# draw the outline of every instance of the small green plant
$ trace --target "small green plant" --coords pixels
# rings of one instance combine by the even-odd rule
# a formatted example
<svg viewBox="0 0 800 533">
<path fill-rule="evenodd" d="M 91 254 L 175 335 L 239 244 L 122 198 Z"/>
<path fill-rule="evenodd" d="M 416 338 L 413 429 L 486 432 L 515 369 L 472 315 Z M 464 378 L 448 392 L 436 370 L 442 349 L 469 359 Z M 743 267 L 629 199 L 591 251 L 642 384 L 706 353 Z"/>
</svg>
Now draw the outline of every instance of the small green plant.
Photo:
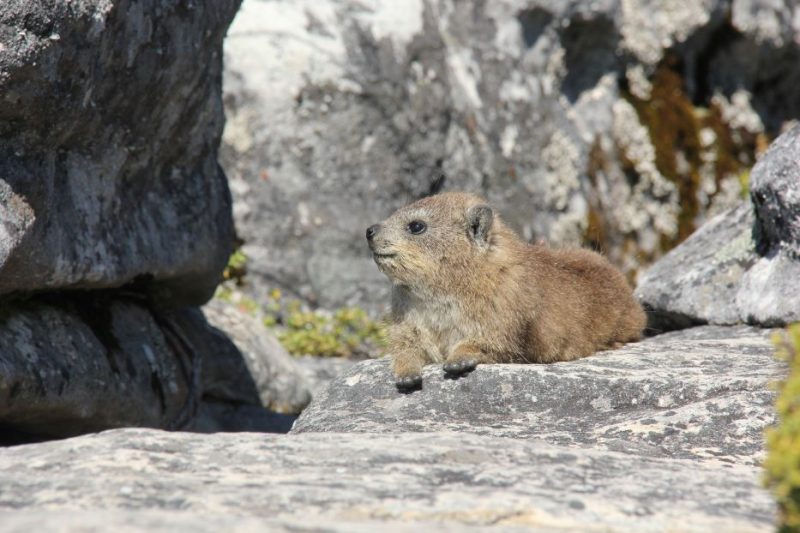
<svg viewBox="0 0 800 533">
<path fill-rule="evenodd" d="M 790 326 L 784 331 L 776 333 L 773 339 L 777 349 L 777 356 L 788 361 L 790 365 L 790 376 L 779 385 L 779 393 L 776 402 L 776 408 L 778 416 L 778 425 L 767 430 L 767 443 L 768 453 L 765 463 L 767 485 L 772 489 L 776 497 L 780 511 L 780 522 L 778 531 L 782 533 L 800 533 L 800 322 Z"/>
<path fill-rule="evenodd" d="M 244 284 L 244 278 L 247 272 L 247 263 L 248 259 L 245 253 L 238 247 L 231 255 L 229 259 L 228 264 L 223 272 L 223 279 L 226 281 L 233 280 L 238 287 Z"/>
<path fill-rule="evenodd" d="M 282 326 L 277 333 L 279 339 L 289 352 L 297 355 L 308 354 L 322 356 L 333 356 L 346 357 L 370 355 L 385 345 L 385 337 L 383 327 L 377 322 L 371 320 L 363 310 L 350 307 L 340 309 L 331 314 L 327 314 L 317 311 L 290 310 L 283 321 Z"/>
<path fill-rule="evenodd" d="M 738 176 L 740 187 L 740 192 L 741 198 L 747 200 L 750 194 L 749 189 L 750 171 L 749 169 L 745 169 L 740 172 Z"/>
<path fill-rule="evenodd" d="M 230 257 L 223 275 L 224 280 L 217 289 L 215 297 L 235 306 L 242 312 L 255 317 L 274 333 L 289 352 L 296 355 L 304 355 L 350 357 L 376 357 L 385 345 L 385 334 L 383 324 L 370 319 L 364 310 L 353 307 L 342 308 L 332 312 L 308 309 L 300 300 L 284 297 L 279 289 L 274 289 L 262 300 L 256 301 L 239 289 L 244 286 L 248 258 L 241 248 L 237 248 Z"/>
</svg>

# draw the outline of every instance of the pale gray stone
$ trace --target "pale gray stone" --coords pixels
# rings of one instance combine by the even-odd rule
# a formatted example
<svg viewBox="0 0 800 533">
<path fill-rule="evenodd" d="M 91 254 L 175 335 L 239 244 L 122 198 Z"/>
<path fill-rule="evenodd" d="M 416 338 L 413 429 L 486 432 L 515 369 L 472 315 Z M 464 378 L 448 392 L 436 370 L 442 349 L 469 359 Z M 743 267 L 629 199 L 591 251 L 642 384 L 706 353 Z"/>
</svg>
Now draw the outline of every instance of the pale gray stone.
<svg viewBox="0 0 800 533">
<path fill-rule="evenodd" d="M 0 531 L 54 530 L 58 531 L 123 529 L 138 531 L 280 530 L 367 531 L 587 531 L 632 532 L 771 531 L 776 507 L 762 485 L 759 467 L 713 460 L 660 459 L 631 454 L 550 444 L 534 439 L 513 439 L 461 433 L 350 434 L 330 433 L 274 436 L 257 434 L 199 435 L 142 430 L 117 430 L 62 441 L 0 449 Z"/>
<path fill-rule="evenodd" d="M 358 361 L 350 359 L 331 357 L 302 356 L 296 358 L 296 362 L 301 369 L 312 390 L 312 395 L 316 395 L 322 392 L 334 379 L 348 371 L 354 365 L 358 363 Z"/>
<path fill-rule="evenodd" d="M 656 331 L 703 323 L 720 324 L 749 323 L 768 327 L 781 326 L 800 320 L 800 185 L 800 125 L 777 138 L 751 172 L 751 203 L 747 202 L 711 220 L 649 269 L 640 281 L 636 294 L 649 311 L 649 326 Z"/>
<path fill-rule="evenodd" d="M 199 348 L 206 350 L 204 369 L 205 393 L 220 399 L 249 402 L 250 398 L 240 397 L 243 393 L 254 386 L 262 406 L 272 411 L 287 414 L 298 414 L 311 400 L 310 386 L 303 370 L 274 336 L 257 319 L 218 299 L 214 299 L 202 308 L 210 328 L 223 335 L 222 343 Z"/>
<path fill-rule="evenodd" d="M 677 56 L 688 97 L 703 106 L 724 101 L 737 135 L 753 136 L 766 129 L 776 133 L 784 120 L 800 116 L 799 29 L 786 8 L 767 0 L 548 2 L 534 0 L 363 2 L 356 0 L 245 0 L 226 41 L 225 100 L 228 117 L 220 156 L 234 192 L 236 225 L 249 257 L 250 291 L 259 298 L 276 286 L 323 308 L 360 303 L 379 316 L 388 302 L 388 282 L 371 263 L 363 230 L 406 203 L 436 191 L 461 189 L 485 195 L 525 239 L 572 245 L 584 239 L 590 214 L 603 220 L 603 251 L 628 271 L 638 270 L 642 256 L 660 256 L 663 238 L 675 237 L 682 206 L 677 184 L 658 172 L 651 138 L 625 93 L 648 99 L 653 71 L 669 55 Z M 697 223 L 736 204 L 739 177 L 731 175 L 718 184 L 710 164 L 702 167 Z"/>
<path fill-rule="evenodd" d="M 635 293 L 648 310 L 648 324 L 653 332 L 680 328 L 704 323 L 721 324 L 737 324 L 743 321 L 736 303 L 742 277 L 759 259 L 752 236 L 754 218 L 752 206 L 748 203 L 743 204 L 710 220 L 691 236 L 648 269 L 641 279 Z"/>
<path fill-rule="evenodd" d="M 322 432 L 354 432 L 387 433 L 453 431 L 522 439 L 539 438 L 558 445 L 576 445 L 656 457 L 689 458 L 714 458 L 725 462 L 758 465 L 763 454 L 763 429 L 775 420 L 771 383 L 785 375 L 786 365 L 775 360 L 767 331 L 744 327 L 731 328 L 707 326 L 657 336 L 622 348 L 575 361 L 554 364 L 506 365 L 479 365 L 475 371 L 460 379 L 448 379 L 439 365 L 425 366 L 422 389 L 406 395 L 397 391 L 387 360 L 364 361 L 333 381 L 300 416 L 291 433 Z"/>
</svg>

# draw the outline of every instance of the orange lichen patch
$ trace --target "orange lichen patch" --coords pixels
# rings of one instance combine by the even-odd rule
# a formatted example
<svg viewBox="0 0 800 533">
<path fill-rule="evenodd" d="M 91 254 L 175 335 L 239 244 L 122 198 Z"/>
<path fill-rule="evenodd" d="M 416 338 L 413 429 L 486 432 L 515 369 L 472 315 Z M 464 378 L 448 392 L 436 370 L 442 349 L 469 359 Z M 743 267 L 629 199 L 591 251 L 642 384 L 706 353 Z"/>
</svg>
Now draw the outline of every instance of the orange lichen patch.
<svg viewBox="0 0 800 533">
<path fill-rule="evenodd" d="M 678 58 L 668 55 L 656 69 L 652 79 L 652 90 L 649 99 L 641 99 L 624 90 L 623 95 L 636 110 L 641 122 L 648 130 L 655 152 L 655 165 L 663 176 L 676 184 L 679 195 L 678 231 L 676 236 L 661 235 L 661 250 L 666 252 L 690 235 L 724 181 L 732 179 L 741 181 L 742 177 L 753 164 L 762 145 L 770 141 L 764 133 L 754 134 L 740 128 L 735 130 L 724 119 L 722 110 L 713 102 L 709 108 L 694 105 L 685 89 Z M 712 155 L 715 191 L 701 198 L 700 190 L 703 162 L 707 155 Z M 710 128 L 714 134 L 713 145 L 704 147 L 701 142 L 701 130 Z"/>
<path fill-rule="evenodd" d="M 700 184 L 700 168 L 702 164 L 702 145 L 700 141 L 700 132 L 702 125 L 698 119 L 695 108 L 683 87 L 683 80 L 677 70 L 677 59 L 668 56 L 657 68 L 652 80 L 652 91 L 649 100 L 642 100 L 629 93 L 625 95 L 637 112 L 642 123 L 648 130 L 655 152 L 655 164 L 661 174 L 677 185 L 679 195 L 680 209 L 678 216 L 678 231 L 676 237 L 662 235 L 662 248 L 669 249 L 688 237 L 696 228 L 695 223 L 701 208 L 698 196 Z"/>
</svg>

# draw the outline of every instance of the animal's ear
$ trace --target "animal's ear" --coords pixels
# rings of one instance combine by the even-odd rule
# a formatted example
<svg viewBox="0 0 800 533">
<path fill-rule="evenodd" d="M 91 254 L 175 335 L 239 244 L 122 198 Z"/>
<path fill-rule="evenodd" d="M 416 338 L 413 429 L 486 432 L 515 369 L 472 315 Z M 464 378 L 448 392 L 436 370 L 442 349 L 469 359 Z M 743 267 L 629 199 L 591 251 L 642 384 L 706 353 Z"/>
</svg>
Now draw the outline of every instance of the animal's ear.
<svg viewBox="0 0 800 533">
<path fill-rule="evenodd" d="M 468 231 L 471 238 L 480 245 L 486 245 L 488 241 L 489 232 L 492 226 L 493 220 L 493 213 L 491 208 L 487 205 L 480 204 L 470 207 L 467 212 L 467 218 L 469 226 Z"/>
</svg>

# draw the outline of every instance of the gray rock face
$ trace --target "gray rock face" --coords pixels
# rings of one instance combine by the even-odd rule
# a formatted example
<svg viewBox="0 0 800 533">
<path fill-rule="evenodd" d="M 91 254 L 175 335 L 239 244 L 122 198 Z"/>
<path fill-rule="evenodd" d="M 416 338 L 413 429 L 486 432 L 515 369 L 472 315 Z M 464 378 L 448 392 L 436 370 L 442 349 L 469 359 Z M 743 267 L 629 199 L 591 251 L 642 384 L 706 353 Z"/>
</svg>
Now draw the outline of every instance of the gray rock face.
<svg viewBox="0 0 800 533">
<path fill-rule="evenodd" d="M 206 309 L 210 324 L 199 310 L 189 309 L 168 313 L 155 311 L 137 299 L 123 299 L 110 293 L 94 292 L 41 298 L 5 306 L 0 317 L 0 443 L 46 437 L 60 437 L 117 427 L 136 426 L 204 431 L 288 431 L 300 410 L 310 401 L 310 391 L 302 372 L 263 328 L 254 328 L 245 336 L 241 318 L 226 316 L 226 308 L 215 304 Z M 213 325 L 230 328 L 241 352 L 228 336 Z"/>
<path fill-rule="evenodd" d="M 120 524 L 134 530 L 205 531 L 231 530 L 244 531 L 294 531 L 320 528 L 329 531 L 585 531 L 771 531 L 775 510 L 769 494 L 760 486 L 760 471 L 756 467 L 712 461 L 669 460 L 549 444 L 540 441 L 452 433 L 255 435 L 251 434 L 202 436 L 146 430 L 115 430 L 96 435 L 0 450 L 0 531 L 99 528 L 108 529 Z"/>
<path fill-rule="evenodd" d="M 446 379 L 439 365 L 425 367 L 422 391 L 402 395 L 395 388 L 387 360 L 362 362 L 340 377 L 314 399 L 295 424 L 292 432 L 360 432 L 383 433 L 456 431 L 503 437 L 538 438 L 559 445 L 578 445 L 655 457 L 716 459 L 743 464 L 758 465 L 763 445 L 762 429 L 775 420 L 772 405 L 774 394 L 767 385 L 785 374 L 785 365 L 773 359 L 773 350 L 765 331 L 748 328 L 701 327 L 654 337 L 626 347 L 572 362 L 543 365 L 482 365 L 461 380 Z"/>
<path fill-rule="evenodd" d="M 272 335 L 255 319 L 239 311 L 229 304 L 215 299 L 203 307 L 203 313 L 208 321 L 212 333 L 219 342 L 206 344 L 200 348 L 204 353 L 204 363 L 203 374 L 205 395 L 229 401 L 237 401 L 252 404 L 252 387 L 255 387 L 258 400 L 255 404 L 279 413 L 298 414 L 311 400 L 310 388 L 303 370 Z"/>
<path fill-rule="evenodd" d="M 49 437 L 71 435 L 113 427 L 128 426 L 168 427 L 176 421 L 187 400 L 188 361 L 182 361 L 174 353 L 171 343 L 150 311 L 135 302 L 107 299 L 93 295 L 82 298 L 53 299 L 52 303 L 30 302 L 4 306 L 0 323 L 0 427 Z"/>
<path fill-rule="evenodd" d="M 750 186 L 751 198 L 755 207 L 757 221 L 756 234 L 760 252 L 764 255 L 785 251 L 794 259 L 800 260 L 800 124 L 774 141 L 761 160 L 754 166 L 751 176 Z"/>
<path fill-rule="evenodd" d="M 670 330 L 708 322 L 716 324 L 736 324 L 743 321 L 736 300 L 741 287 L 741 278 L 759 259 L 752 236 L 754 217 L 752 206 L 747 202 L 709 221 L 682 244 L 668 253 L 644 274 L 636 291 L 637 296 L 647 309 L 649 327 L 654 331 Z"/>
<path fill-rule="evenodd" d="M 766 326 L 781 326 L 800 320 L 800 244 L 800 125 L 776 139 L 753 169 L 751 176 L 751 203 L 744 204 L 710 221 L 677 248 L 673 250 L 647 271 L 636 290 L 637 296 L 649 309 L 650 326 L 656 330 L 673 329 L 699 323 L 724 324 L 750 323 Z"/>
<path fill-rule="evenodd" d="M 376 311 L 388 302 L 388 283 L 372 264 L 363 236 L 364 229 L 409 201 L 440 190 L 467 190 L 485 195 L 524 238 L 559 243 L 595 242 L 625 271 L 636 272 L 641 257 L 657 257 L 662 243 L 686 234 L 680 219 L 700 223 L 707 212 L 716 214 L 737 203 L 739 191 L 738 176 L 716 160 L 722 134 L 689 120 L 683 133 L 703 147 L 703 160 L 691 160 L 697 191 L 681 191 L 675 172 L 687 163 L 677 155 L 672 170 L 662 162 L 664 148 L 654 145 L 646 122 L 632 102 L 651 99 L 655 73 L 666 67 L 686 90 L 681 105 L 697 102 L 714 110 L 735 139 L 751 139 L 766 129 L 774 132 L 785 118 L 800 116 L 800 102 L 793 96 L 800 81 L 798 28 L 765 0 L 713 0 L 705 2 L 553 2 L 506 0 L 473 3 L 442 0 L 370 3 L 346 0 L 245 1 L 226 41 L 225 103 L 228 114 L 221 160 L 231 180 L 237 227 L 251 261 L 248 267 L 256 296 L 274 285 L 327 307 L 359 302 Z"/>
<path fill-rule="evenodd" d="M 0 8 L 0 276 L 0 293 L 76 288 L 114 288 L 135 280 L 160 300 L 173 305 L 202 303 L 210 297 L 230 252 L 232 237 L 231 202 L 226 180 L 215 159 L 224 120 L 221 96 L 221 42 L 240 0 L 182 3 L 172 1 L 82 0 L 70 2 L 32 2 L 28 0 L 5 0 Z"/>
</svg>

